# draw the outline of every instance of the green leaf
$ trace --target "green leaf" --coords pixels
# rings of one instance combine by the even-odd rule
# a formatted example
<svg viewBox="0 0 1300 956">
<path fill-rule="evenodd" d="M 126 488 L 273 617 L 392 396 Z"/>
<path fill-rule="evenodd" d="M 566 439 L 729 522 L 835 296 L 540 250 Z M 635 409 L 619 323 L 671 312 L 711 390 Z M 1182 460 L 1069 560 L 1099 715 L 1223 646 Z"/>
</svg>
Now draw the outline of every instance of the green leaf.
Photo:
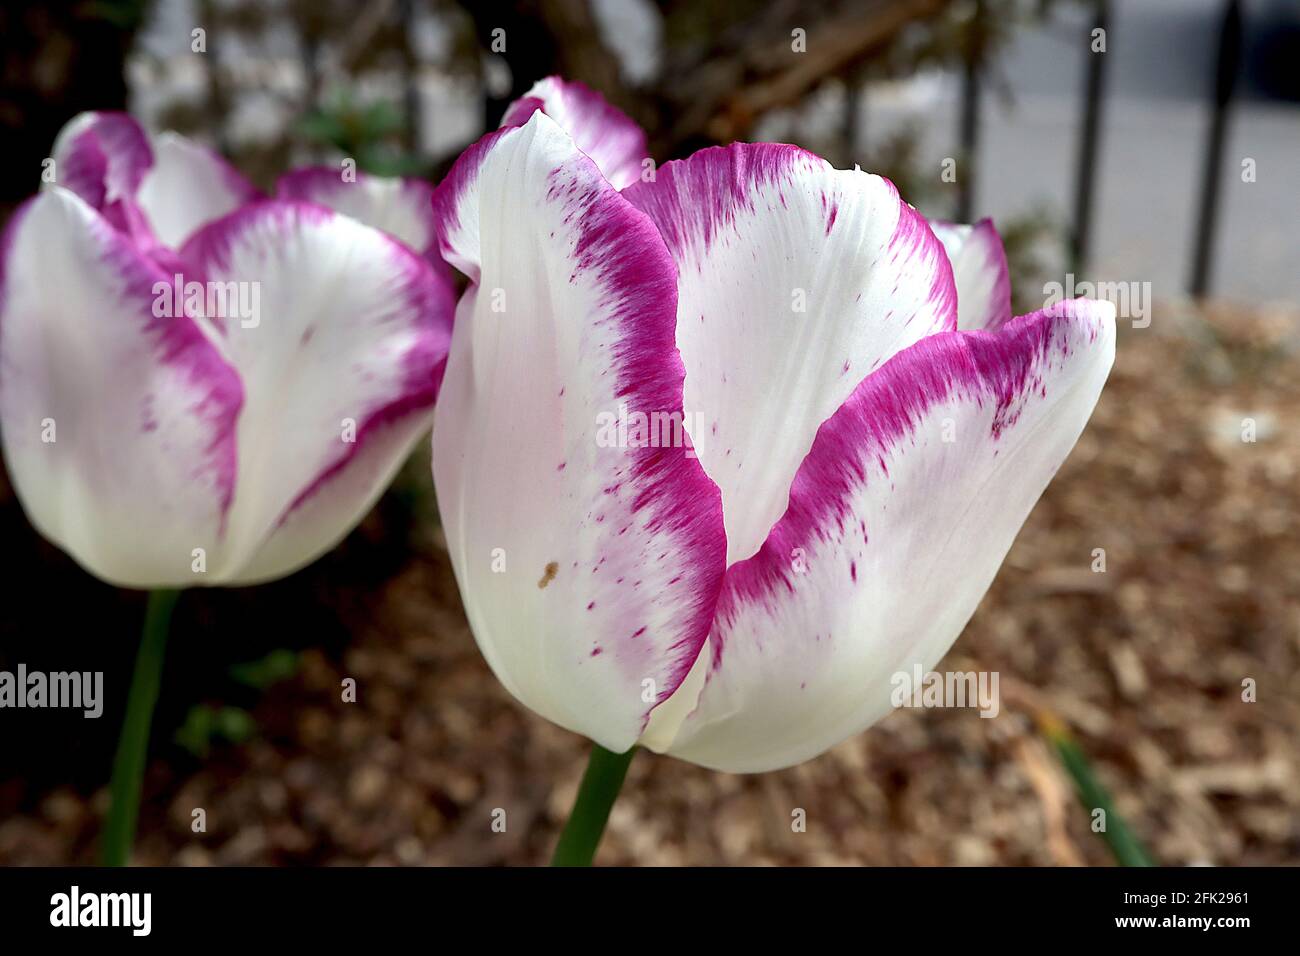
<svg viewBox="0 0 1300 956">
<path fill-rule="evenodd" d="M 1104 811 L 1104 829 L 1098 833 L 1107 843 L 1117 862 L 1123 866 L 1145 867 L 1154 865 L 1151 858 L 1115 807 L 1108 792 L 1098 778 L 1085 754 L 1059 719 L 1048 712 L 1039 712 L 1038 719 L 1040 729 L 1051 745 L 1074 782 L 1080 801 L 1092 820 L 1093 812 L 1099 809 Z"/>
<path fill-rule="evenodd" d="M 292 677 L 298 671 L 299 661 L 297 653 L 287 649 L 275 649 L 261 659 L 232 665 L 229 669 L 230 676 L 239 683 L 260 690 L 264 690 L 278 682 Z"/>
<path fill-rule="evenodd" d="M 223 706 L 218 709 L 206 704 L 191 707 L 182 726 L 176 730 L 173 736 L 174 741 L 197 758 L 204 759 L 210 754 L 214 741 L 223 741 L 234 744 L 244 743 L 256 734 L 257 727 L 256 722 L 250 713 L 238 707 Z"/>
<path fill-rule="evenodd" d="M 175 742 L 196 757 L 205 759 L 210 752 L 215 723 L 215 714 L 212 708 L 207 705 L 195 705 L 189 710 L 183 723 L 174 733 L 173 738 Z"/>
<path fill-rule="evenodd" d="M 240 708 L 227 706 L 218 711 L 216 717 L 216 728 L 219 735 L 229 742 L 237 744 L 242 743 L 250 739 L 255 735 L 257 727 L 254 718 L 246 711 Z"/>
</svg>

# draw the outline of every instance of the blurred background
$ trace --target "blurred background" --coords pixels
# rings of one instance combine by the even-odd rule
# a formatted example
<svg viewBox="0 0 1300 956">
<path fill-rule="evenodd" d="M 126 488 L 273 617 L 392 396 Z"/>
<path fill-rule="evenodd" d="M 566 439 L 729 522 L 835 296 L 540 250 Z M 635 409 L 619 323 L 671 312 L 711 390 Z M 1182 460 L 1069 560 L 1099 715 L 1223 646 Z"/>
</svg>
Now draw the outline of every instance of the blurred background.
<svg viewBox="0 0 1300 956">
<path fill-rule="evenodd" d="M 460 150 L 497 124 L 506 104 L 551 72 L 587 83 L 640 121 L 658 162 L 730 140 L 783 140 L 890 177 L 926 216 L 967 221 L 991 215 L 1007 241 L 1018 313 L 1043 306 L 1051 283 L 1106 281 L 1129 291 L 1115 369 L 1088 430 L 1024 528 L 993 588 L 940 669 L 1000 672 L 1002 712 L 990 720 L 969 709 L 902 710 L 820 758 L 781 773 L 721 775 L 646 753 L 636 758 L 598 860 L 610 864 L 1111 864 L 1115 859 L 1074 786 L 1102 787 L 1152 859 L 1166 864 L 1300 864 L 1300 296 L 1300 68 L 1300 0 L 734 0 L 526 0 L 511 2 L 284 0 L 11 0 L 0 9 L 0 134 L 9 171 L 0 180 L 0 219 L 35 190 L 58 128 L 82 109 L 129 109 L 152 130 L 174 129 L 217 146 L 262 187 L 291 166 L 354 156 L 363 170 L 440 179 Z M 586 761 L 587 743 L 515 705 L 478 655 L 458 603 L 422 445 L 373 514 L 333 553 L 285 581 L 248 590 L 189 590 L 178 605 L 154 727 L 135 861 L 154 865 L 527 864 L 546 861 Z M 0 711 L 0 864 L 93 863 L 144 598 L 99 584 L 33 532 L 0 471 L 5 600 L 0 603 L 0 670 L 103 670 L 107 704 L 98 721 L 67 711 Z M 357 702 L 339 702 L 343 678 L 357 679 Z M 193 809 L 205 809 L 207 832 L 191 831 Z M 791 829 L 794 810 L 806 811 L 806 833 Z"/>
</svg>

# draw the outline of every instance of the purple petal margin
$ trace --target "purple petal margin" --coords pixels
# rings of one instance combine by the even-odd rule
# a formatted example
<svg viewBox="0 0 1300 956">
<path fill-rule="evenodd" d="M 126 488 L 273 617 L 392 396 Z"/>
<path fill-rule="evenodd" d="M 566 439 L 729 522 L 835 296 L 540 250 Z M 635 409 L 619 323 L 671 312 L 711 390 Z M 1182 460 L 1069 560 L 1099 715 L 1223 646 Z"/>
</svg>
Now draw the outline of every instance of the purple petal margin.
<svg viewBox="0 0 1300 956">
<path fill-rule="evenodd" d="M 1016 318 L 999 331 L 952 331 L 930 336 L 898 354 L 861 382 L 837 413 L 824 423 L 792 484 L 789 507 L 756 555 L 729 568 L 717 612 L 717 621 L 734 622 L 736 607 L 745 604 L 771 604 L 780 592 L 794 592 L 796 585 L 788 555 L 816 540 L 832 540 L 831 531 L 853 517 L 851 503 L 855 490 L 868 480 L 889 480 L 888 461 L 893 448 L 907 442 L 930 408 L 957 396 L 981 404 L 992 402 L 996 410 L 989 436 L 994 443 L 1019 418 L 1026 396 L 1048 399 L 1043 371 L 1052 361 L 1067 362 L 1072 358 L 1071 326 L 1088 327 L 1088 343 L 1095 342 L 1103 329 L 1085 300 L 1068 300 L 1049 309 Z M 711 669 L 717 669 L 725 652 L 718 627 L 713 631 Z"/>
<path fill-rule="evenodd" d="M 403 376 L 398 395 L 391 401 L 370 410 L 357 422 L 356 441 L 345 445 L 343 452 L 295 495 L 278 520 L 282 525 L 294 511 L 369 448 L 369 437 L 408 415 L 430 409 L 435 404 L 443 376 L 450 342 L 453 296 L 450 284 L 434 270 L 429 261 L 395 238 L 375 228 L 374 232 L 387 244 L 395 267 L 402 277 L 397 295 L 414 317 L 421 335 L 402 356 Z M 182 251 L 183 258 L 205 273 L 227 270 L 232 246 L 244 230 L 271 228 L 291 230 L 299 224 L 321 224 L 341 215 L 322 205 L 294 200 L 266 199 L 247 205 L 195 232 Z"/>
<path fill-rule="evenodd" d="M 501 123 L 502 128 L 523 126 L 538 109 L 551 117 L 570 135 L 578 149 L 594 161 L 602 175 L 618 190 L 639 180 L 643 162 L 647 157 L 647 143 L 644 131 L 626 114 L 606 101 L 601 95 L 580 82 L 563 80 L 556 75 L 540 80 L 526 95 L 508 106 Z"/>
</svg>

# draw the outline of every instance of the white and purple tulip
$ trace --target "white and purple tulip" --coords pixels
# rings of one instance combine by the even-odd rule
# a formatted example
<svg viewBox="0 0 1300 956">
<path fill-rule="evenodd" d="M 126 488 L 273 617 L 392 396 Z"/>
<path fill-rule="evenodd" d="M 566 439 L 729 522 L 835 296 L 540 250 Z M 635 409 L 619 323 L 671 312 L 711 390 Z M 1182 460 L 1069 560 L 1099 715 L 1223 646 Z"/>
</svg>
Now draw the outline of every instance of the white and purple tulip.
<svg viewBox="0 0 1300 956">
<path fill-rule="evenodd" d="M 805 761 L 876 721 L 890 709 L 891 675 L 937 664 L 974 612 L 1027 515 L 1086 425 L 1114 358 L 1114 310 L 1086 299 L 1012 319 L 1004 256 L 992 224 L 951 229 L 946 246 L 886 179 L 842 170 L 792 145 L 742 144 L 704 150 L 642 178 L 644 138 L 630 121 L 586 89 L 551 79 L 507 113 L 507 124 L 467 150 L 434 195 L 440 250 L 471 282 L 460 301 L 434 433 L 434 476 L 450 553 L 472 630 L 492 669 L 514 695 L 541 715 L 618 753 L 638 743 L 711 768 L 759 772 Z"/>
<path fill-rule="evenodd" d="M 426 255 L 435 237 L 427 187 L 331 173 L 337 188 L 318 172 L 291 173 L 280 185 L 281 198 L 266 199 L 215 153 L 173 134 L 149 138 L 131 117 L 93 112 L 70 121 L 55 143 L 52 184 L 18 210 L 6 231 L 0 262 L 0 414 L 5 459 L 18 496 L 34 526 L 96 576 L 118 585 L 145 588 L 251 583 L 286 575 L 328 550 L 365 515 L 431 419 L 450 338 L 453 291 L 443 263 Z"/>
</svg>

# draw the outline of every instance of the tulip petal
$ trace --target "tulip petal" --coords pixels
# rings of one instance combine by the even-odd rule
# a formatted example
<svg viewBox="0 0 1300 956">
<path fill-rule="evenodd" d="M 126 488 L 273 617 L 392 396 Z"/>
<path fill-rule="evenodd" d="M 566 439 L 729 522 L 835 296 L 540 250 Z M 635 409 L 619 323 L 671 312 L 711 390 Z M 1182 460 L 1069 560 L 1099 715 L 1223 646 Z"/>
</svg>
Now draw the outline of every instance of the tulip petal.
<svg viewBox="0 0 1300 956">
<path fill-rule="evenodd" d="M 986 218 L 972 225 L 932 222 L 935 233 L 945 248 L 952 266 L 957 291 L 958 313 L 958 327 L 963 330 L 978 329 L 995 330 L 1011 319 L 1011 302 L 1008 266 L 1003 244 L 990 218 Z"/>
<path fill-rule="evenodd" d="M 269 200 L 249 205 L 197 232 L 181 253 L 211 288 L 229 288 L 228 303 L 240 294 L 239 306 L 209 317 L 220 330 L 225 350 L 244 382 L 246 401 L 240 420 L 238 485 L 229 517 L 227 548 L 217 572 L 226 583 L 247 583 L 281 576 L 311 561 L 343 537 L 371 507 L 415 441 L 428 427 L 449 340 L 451 291 L 426 260 L 386 234 L 315 204 Z"/>
<path fill-rule="evenodd" d="M 620 110 L 606 102 L 602 96 L 581 83 L 568 81 L 552 76 L 539 81 L 522 97 L 510 105 L 502 120 L 502 127 L 523 126 L 534 112 L 540 110 L 552 118 L 567 132 L 579 149 L 595 162 L 601 173 L 618 190 L 640 179 L 647 154 L 646 136 L 640 127 Z"/>
<path fill-rule="evenodd" d="M 136 194 L 145 175 L 154 160 L 153 152 L 143 128 L 128 114 L 115 112 L 84 112 L 71 119 L 57 135 L 52 153 L 56 183 L 75 193 L 116 228 L 133 236 L 148 232 L 136 203 Z"/>
<path fill-rule="evenodd" d="M 381 177 L 354 171 L 346 181 L 341 170 L 333 167 L 323 166 L 294 170 L 279 179 L 276 192 L 280 198 L 303 200 L 321 204 L 390 234 L 423 255 L 436 256 L 436 229 L 432 211 L 433 187 L 419 179 Z"/>
<path fill-rule="evenodd" d="M 175 587 L 204 583 L 194 569 L 197 547 L 215 555 L 234 488 L 236 465 L 235 424 L 242 400 L 240 380 L 198 322 L 158 298 L 171 280 L 73 191 L 58 188 L 46 191 L 16 213 L 5 236 L 0 314 L 0 418 L 6 462 L 18 495 L 35 527 L 98 577 L 126 587 Z"/>
<path fill-rule="evenodd" d="M 260 196 L 258 190 L 217 153 L 198 143 L 168 131 L 153 139 L 154 162 L 141 179 L 136 198 L 158 240 L 166 247 L 177 248 L 200 227 L 216 220 Z"/>
<path fill-rule="evenodd" d="M 865 380 L 821 430 L 793 485 L 789 507 L 757 555 L 728 569 L 708 647 L 707 675 L 696 705 L 667 749 L 675 756 L 713 768 L 742 772 L 770 770 L 807 760 L 880 719 L 890 708 L 894 675 L 933 667 L 962 630 L 984 594 L 1032 506 L 1073 446 L 1091 414 L 1114 357 L 1114 309 L 1108 303 L 1076 300 L 1012 321 L 999 332 L 957 332 L 938 335 L 903 352 Z M 660 727 L 657 747 L 672 736 Z"/>
<path fill-rule="evenodd" d="M 695 428 L 691 434 L 705 471 L 722 489 L 730 565 L 755 553 L 786 507 L 791 479 L 811 446 L 818 427 L 836 411 L 865 375 L 920 338 L 956 327 L 956 302 L 948 259 L 925 221 L 901 199 L 889 181 L 857 171 L 838 171 L 819 158 L 796 147 L 777 144 L 740 144 L 703 150 L 684 161 L 665 163 L 654 182 L 637 183 L 624 194 L 655 221 L 677 263 L 679 278 L 677 341 L 687 370 L 685 402 Z"/>
<path fill-rule="evenodd" d="M 720 583 L 725 549 L 719 493 L 692 456 L 679 426 L 675 441 L 629 430 L 626 443 L 610 424 L 624 408 L 630 420 L 681 421 L 683 369 L 674 344 L 675 267 L 653 225 L 621 196 L 548 114 L 535 113 L 525 126 L 491 133 L 463 155 L 435 195 L 443 252 L 475 280 L 459 303 L 444 388 L 434 420 L 434 476 L 448 547 L 473 631 L 493 671 L 517 699 L 549 719 L 619 752 L 634 744 L 652 707 L 672 694 L 691 665 L 707 633 Z"/>
</svg>

